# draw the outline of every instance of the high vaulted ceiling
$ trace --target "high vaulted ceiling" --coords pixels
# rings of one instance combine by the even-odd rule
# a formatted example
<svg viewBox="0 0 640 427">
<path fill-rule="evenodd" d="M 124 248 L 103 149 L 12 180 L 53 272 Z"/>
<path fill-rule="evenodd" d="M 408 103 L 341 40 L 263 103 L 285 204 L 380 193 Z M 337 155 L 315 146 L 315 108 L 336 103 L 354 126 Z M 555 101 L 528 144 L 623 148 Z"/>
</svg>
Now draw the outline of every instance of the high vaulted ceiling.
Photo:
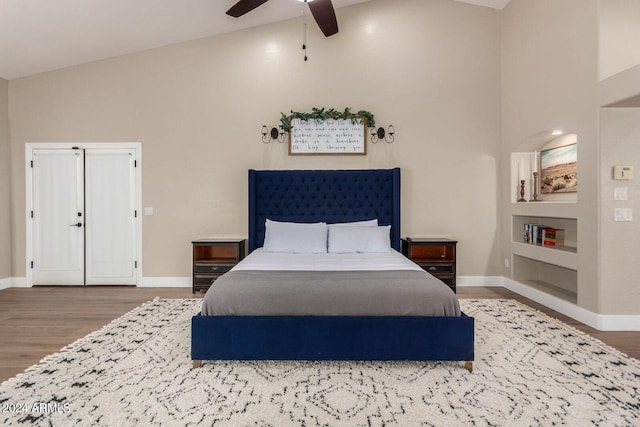
<svg viewBox="0 0 640 427">
<path fill-rule="evenodd" d="M 301 15 L 303 5 L 294 0 L 271 0 L 256 10 L 238 19 L 227 16 L 225 12 L 237 0 L 0 0 L 0 77 L 8 80 L 52 70 L 175 43 L 196 39 L 293 18 Z M 478 5 L 502 9 L 509 0 L 457 0 Z M 369 0 L 331 0 L 336 8 L 363 2 Z"/>
</svg>

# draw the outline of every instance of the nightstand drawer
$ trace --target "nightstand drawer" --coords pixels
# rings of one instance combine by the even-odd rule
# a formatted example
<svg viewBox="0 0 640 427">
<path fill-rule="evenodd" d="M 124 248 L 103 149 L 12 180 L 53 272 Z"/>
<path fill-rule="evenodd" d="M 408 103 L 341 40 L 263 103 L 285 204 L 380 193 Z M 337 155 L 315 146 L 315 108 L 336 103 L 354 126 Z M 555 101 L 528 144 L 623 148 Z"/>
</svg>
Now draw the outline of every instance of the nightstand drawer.
<svg viewBox="0 0 640 427">
<path fill-rule="evenodd" d="M 232 269 L 235 264 L 226 264 L 228 265 L 220 264 L 196 263 L 194 267 L 196 274 L 221 274 L 227 272 Z"/>
<path fill-rule="evenodd" d="M 194 285 L 197 287 L 207 287 L 211 285 L 220 275 L 210 275 L 206 276 L 196 276 L 194 280 Z"/>
<path fill-rule="evenodd" d="M 444 265 L 427 265 L 419 264 L 424 270 L 430 273 L 435 274 L 453 274 L 454 272 L 454 267 L 452 264 Z"/>
</svg>

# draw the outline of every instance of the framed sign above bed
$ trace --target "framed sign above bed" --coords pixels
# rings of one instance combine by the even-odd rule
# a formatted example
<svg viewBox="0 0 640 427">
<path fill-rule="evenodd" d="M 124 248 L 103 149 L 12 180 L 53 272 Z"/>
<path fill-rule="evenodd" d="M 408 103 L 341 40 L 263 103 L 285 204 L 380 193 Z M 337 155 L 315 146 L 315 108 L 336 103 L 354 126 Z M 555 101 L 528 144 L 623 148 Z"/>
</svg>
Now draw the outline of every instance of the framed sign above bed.
<svg viewBox="0 0 640 427">
<path fill-rule="evenodd" d="M 361 116 L 351 119 L 329 119 L 323 120 L 313 119 L 305 120 L 298 118 L 292 118 L 290 123 L 289 150 L 289 155 L 366 155 L 366 145 L 365 120 Z"/>
</svg>

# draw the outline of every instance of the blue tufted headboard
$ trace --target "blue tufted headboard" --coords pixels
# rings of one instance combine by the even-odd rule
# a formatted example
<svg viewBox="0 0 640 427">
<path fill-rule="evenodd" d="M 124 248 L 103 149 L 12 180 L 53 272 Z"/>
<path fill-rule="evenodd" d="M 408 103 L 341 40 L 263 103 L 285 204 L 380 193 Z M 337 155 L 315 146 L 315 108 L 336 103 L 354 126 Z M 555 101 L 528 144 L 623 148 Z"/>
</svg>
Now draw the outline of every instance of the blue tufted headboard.
<svg viewBox="0 0 640 427">
<path fill-rule="evenodd" d="M 249 252 L 263 245 L 265 232 L 265 222 L 267 218 L 278 221 L 303 222 L 307 223 L 324 221 L 330 223 L 357 221 L 377 218 L 380 225 L 391 225 L 391 244 L 394 249 L 400 251 L 400 168 L 388 169 L 358 170 L 249 170 L 249 239 L 248 248 Z"/>
</svg>

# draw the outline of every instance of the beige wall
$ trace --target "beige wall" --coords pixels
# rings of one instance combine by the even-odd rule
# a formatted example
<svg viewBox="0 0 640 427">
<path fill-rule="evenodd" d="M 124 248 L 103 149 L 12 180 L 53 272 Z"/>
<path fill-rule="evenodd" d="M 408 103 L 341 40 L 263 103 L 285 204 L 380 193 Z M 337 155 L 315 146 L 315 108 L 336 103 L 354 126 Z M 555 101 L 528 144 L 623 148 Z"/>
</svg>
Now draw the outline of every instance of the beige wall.
<svg viewBox="0 0 640 427">
<path fill-rule="evenodd" d="M 143 205 L 155 208 L 155 215 L 143 217 L 143 274 L 147 277 L 185 277 L 190 275 L 190 241 L 203 236 L 246 236 L 246 172 L 248 168 L 383 168 L 399 166 L 403 169 L 403 235 L 449 237 L 459 239 L 459 274 L 465 276 L 500 275 L 500 220 L 498 183 L 500 175 L 500 11 L 446 0 L 377 0 L 338 10 L 340 34 L 326 40 L 313 24 L 308 27 L 308 62 L 303 62 L 301 24 L 299 19 L 22 78 L 10 81 L 11 149 L 12 172 L 14 277 L 25 275 L 24 143 L 55 141 L 140 141 L 143 146 Z M 395 144 L 369 144 L 367 156 L 288 157 L 286 145 L 261 143 L 259 136 L 261 125 L 277 125 L 281 112 L 310 110 L 313 106 L 370 110 L 381 125 L 393 124 L 397 132 Z"/>
<path fill-rule="evenodd" d="M 601 110 L 601 171 L 600 176 L 602 197 L 601 210 L 602 226 L 601 231 L 602 275 L 602 311 L 606 313 L 627 314 L 637 314 L 640 306 L 640 287 L 636 284 L 640 268 L 637 261 L 637 254 L 640 254 L 640 228 L 638 224 L 640 212 L 640 150 L 638 149 L 640 140 L 640 108 L 606 108 Z M 634 166 L 635 174 L 633 180 L 612 180 L 612 170 L 615 165 Z M 634 222 L 617 222 L 613 221 L 615 208 L 632 208 Z M 619 187 L 628 189 L 628 201 L 614 201 L 614 189 Z"/>
<path fill-rule="evenodd" d="M 579 187 L 577 206 L 578 246 L 578 274 L 577 301 L 579 306 L 600 313 L 599 254 L 598 250 L 599 208 L 598 114 L 597 103 L 598 59 L 598 0 L 512 0 L 502 12 L 502 156 L 506 165 L 511 152 L 538 150 L 553 138 L 549 132 L 558 128 L 578 135 L 578 167 Z M 509 221 L 508 214 L 512 208 L 506 197 L 502 206 L 505 214 L 503 247 L 505 259 L 510 256 Z M 504 173 L 501 184 L 504 194 L 508 194 L 511 187 L 508 181 L 509 174 Z M 511 272 L 504 268 L 504 276 L 510 276 Z"/>
<path fill-rule="evenodd" d="M 600 32 L 600 79 L 605 79 L 613 75 L 640 64 L 640 2 L 636 0 L 599 0 Z"/>
<path fill-rule="evenodd" d="M 0 77 L 0 279 L 8 278 L 12 276 L 11 271 L 11 233 L 10 210 L 10 181 L 11 177 L 10 173 L 9 148 L 9 130 L 8 107 L 8 82 Z"/>
</svg>

